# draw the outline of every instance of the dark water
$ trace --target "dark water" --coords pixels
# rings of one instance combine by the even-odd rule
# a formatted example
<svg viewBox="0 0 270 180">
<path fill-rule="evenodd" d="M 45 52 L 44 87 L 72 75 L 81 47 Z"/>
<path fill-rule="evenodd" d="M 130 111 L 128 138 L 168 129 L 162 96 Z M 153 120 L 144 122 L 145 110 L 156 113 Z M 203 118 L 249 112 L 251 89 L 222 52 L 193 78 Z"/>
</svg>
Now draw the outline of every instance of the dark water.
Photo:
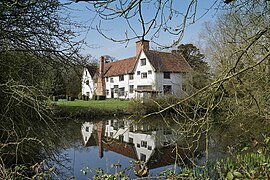
<svg viewBox="0 0 270 180">
<path fill-rule="evenodd" d="M 60 174 L 55 175 L 55 178 L 62 178 L 91 179 L 97 173 L 96 168 L 100 168 L 106 173 L 113 173 L 121 171 L 125 168 L 133 167 L 124 173 L 132 178 L 136 178 L 135 172 L 135 161 L 143 162 L 149 170 L 149 175 L 153 176 L 157 176 L 161 171 L 170 169 L 177 172 L 182 165 L 188 162 L 187 159 L 193 156 L 195 151 L 193 148 L 187 148 L 185 140 L 178 126 L 174 124 L 169 125 L 164 120 L 155 119 L 140 121 L 133 120 L 126 118 L 117 119 L 117 117 L 98 121 L 78 121 L 69 125 L 64 126 L 65 132 L 58 142 L 62 143 L 58 149 L 57 154 L 47 160 L 48 164 L 52 165 L 58 169 Z M 117 164 L 122 166 L 116 166 Z"/>
</svg>

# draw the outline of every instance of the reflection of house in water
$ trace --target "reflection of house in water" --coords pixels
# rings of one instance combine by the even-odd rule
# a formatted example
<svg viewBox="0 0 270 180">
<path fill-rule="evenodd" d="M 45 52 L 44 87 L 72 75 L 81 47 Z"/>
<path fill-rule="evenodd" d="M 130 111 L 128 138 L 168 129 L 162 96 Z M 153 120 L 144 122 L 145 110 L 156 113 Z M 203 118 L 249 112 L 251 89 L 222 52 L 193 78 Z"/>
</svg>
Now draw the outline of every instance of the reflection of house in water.
<svg viewBox="0 0 270 180">
<path fill-rule="evenodd" d="M 112 151 L 133 159 L 142 161 L 146 162 L 146 165 L 151 169 L 168 165 L 175 163 L 176 154 L 174 150 L 175 146 L 170 146 L 169 144 L 176 141 L 178 136 L 174 131 L 165 128 L 161 126 L 153 128 L 149 125 L 136 125 L 131 123 L 133 122 L 126 120 L 122 121 L 118 120 L 109 120 L 105 122 L 100 122 L 95 124 L 87 122 L 82 125 L 82 133 L 84 140 L 84 144 L 87 146 L 94 146 L 98 145 L 100 151 L 99 153 L 101 158 L 103 155 L 103 147 L 107 150 Z M 183 150 L 182 151 L 177 153 L 183 157 L 186 157 Z"/>
</svg>

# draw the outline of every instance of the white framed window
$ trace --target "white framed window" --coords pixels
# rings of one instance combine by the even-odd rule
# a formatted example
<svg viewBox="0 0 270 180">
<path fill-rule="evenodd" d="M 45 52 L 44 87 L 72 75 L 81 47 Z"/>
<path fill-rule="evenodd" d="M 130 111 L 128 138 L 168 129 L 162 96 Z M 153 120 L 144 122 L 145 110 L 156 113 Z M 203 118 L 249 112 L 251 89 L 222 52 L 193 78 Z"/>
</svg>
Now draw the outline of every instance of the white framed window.
<svg viewBox="0 0 270 180">
<path fill-rule="evenodd" d="M 146 64 L 146 58 L 144 58 L 140 60 L 141 64 L 141 66 L 147 65 Z"/>
<path fill-rule="evenodd" d="M 141 73 L 141 79 L 146 79 L 147 77 L 147 73 L 145 72 L 143 73 Z"/>
<path fill-rule="evenodd" d="M 170 79 L 170 72 L 164 72 L 164 79 Z"/>
<path fill-rule="evenodd" d="M 140 161 L 146 162 L 146 155 L 142 153 L 140 153 Z"/>
<path fill-rule="evenodd" d="M 152 70 L 148 70 L 148 74 L 151 75 L 152 74 Z"/>
<path fill-rule="evenodd" d="M 130 85 L 129 88 L 129 93 L 133 93 L 134 91 L 134 85 Z"/>
<path fill-rule="evenodd" d="M 111 83 L 115 82 L 114 81 L 113 77 L 111 77 L 110 80 Z"/>
<path fill-rule="evenodd" d="M 129 74 L 129 80 L 133 80 L 134 78 L 133 74 Z"/>
<path fill-rule="evenodd" d="M 120 75 L 119 77 L 119 81 L 124 81 L 124 75 Z"/>
<path fill-rule="evenodd" d="M 119 96 L 125 96 L 125 89 L 126 88 L 123 87 L 119 88 Z"/>
<path fill-rule="evenodd" d="M 137 71 L 137 75 L 140 75 L 140 71 Z"/>
<path fill-rule="evenodd" d="M 163 87 L 163 91 L 165 95 L 167 94 L 171 94 L 172 92 L 172 86 L 170 85 L 164 85 Z"/>
<path fill-rule="evenodd" d="M 147 148 L 147 141 L 141 141 L 141 147 Z"/>
</svg>

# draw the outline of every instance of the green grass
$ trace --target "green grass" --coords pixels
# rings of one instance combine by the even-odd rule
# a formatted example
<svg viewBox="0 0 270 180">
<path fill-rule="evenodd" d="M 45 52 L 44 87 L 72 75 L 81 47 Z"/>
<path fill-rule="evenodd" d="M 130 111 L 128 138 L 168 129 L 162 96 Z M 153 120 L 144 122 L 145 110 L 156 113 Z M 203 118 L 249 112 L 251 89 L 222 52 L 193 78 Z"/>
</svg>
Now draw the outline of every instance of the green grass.
<svg viewBox="0 0 270 180">
<path fill-rule="evenodd" d="M 58 105 L 63 106 L 74 109 L 92 108 L 95 109 L 95 108 L 107 110 L 125 109 L 128 108 L 129 104 L 129 101 L 123 100 L 99 100 L 101 101 L 95 100 L 84 101 L 82 100 L 69 101 L 61 99 L 57 102 L 55 103 Z"/>
</svg>

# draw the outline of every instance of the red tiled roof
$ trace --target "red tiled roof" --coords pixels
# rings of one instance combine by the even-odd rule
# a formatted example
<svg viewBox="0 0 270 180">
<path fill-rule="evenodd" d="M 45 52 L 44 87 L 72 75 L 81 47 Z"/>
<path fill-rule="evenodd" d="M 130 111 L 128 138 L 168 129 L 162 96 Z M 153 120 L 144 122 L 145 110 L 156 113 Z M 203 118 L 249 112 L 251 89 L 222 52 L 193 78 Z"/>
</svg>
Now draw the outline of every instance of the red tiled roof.
<svg viewBox="0 0 270 180">
<path fill-rule="evenodd" d="M 98 74 L 98 70 L 97 66 L 93 65 L 87 65 L 86 67 L 92 78 L 93 77 L 94 77 L 97 72 Z"/>
<path fill-rule="evenodd" d="M 125 74 L 132 73 L 136 62 L 136 57 L 129 57 L 131 58 L 122 59 L 124 60 L 119 60 L 114 62 L 108 63 L 104 65 L 104 69 L 105 77 L 116 76 L 123 75 Z"/>
<path fill-rule="evenodd" d="M 171 53 L 165 52 L 161 52 L 150 50 L 148 51 L 145 52 L 145 53 L 153 67 L 155 68 L 155 71 L 160 72 L 170 72 L 175 73 L 186 72 L 190 72 L 193 70 L 183 56 L 178 55 Z"/>
<path fill-rule="evenodd" d="M 189 151 L 185 150 L 183 150 L 180 146 L 178 151 L 176 155 L 175 146 L 167 146 L 169 147 L 165 147 L 159 148 L 154 150 L 154 154 L 151 155 L 147 163 L 146 164 L 149 169 L 153 169 L 169 165 L 174 164 L 177 156 L 180 156 L 182 160 L 184 160 L 188 157 Z M 181 161 L 177 163 L 183 163 Z"/>
<path fill-rule="evenodd" d="M 170 72 L 175 73 L 186 72 L 190 72 L 193 70 L 192 69 L 188 63 L 184 58 L 185 57 L 176 54 L 165 52 L 161 52 L 150 50 L 146 51 L 145 52 L 145 53 L 150 62 L 154 68 L 156 72 Z M 131 57 L 125 59 L 105 64 L 104 67 L 105 77 L 117 76 L 126 74 L 133 73 L 136 65 L 136 61 L 137 61 L 136 57 Z"/>
<path fill-rule="evenodd" d="M 128 143 L 124 142 L 121 142 L 114 140 L 114 142 L 110 143 L 104 143 L 103 145 L 105 149 L 106 147 L 106 149 L 117 153 L 133 159 L 136 160 L 138 160 L 138 158 L 136 150 L 133 144 Z"/>
</svg>

